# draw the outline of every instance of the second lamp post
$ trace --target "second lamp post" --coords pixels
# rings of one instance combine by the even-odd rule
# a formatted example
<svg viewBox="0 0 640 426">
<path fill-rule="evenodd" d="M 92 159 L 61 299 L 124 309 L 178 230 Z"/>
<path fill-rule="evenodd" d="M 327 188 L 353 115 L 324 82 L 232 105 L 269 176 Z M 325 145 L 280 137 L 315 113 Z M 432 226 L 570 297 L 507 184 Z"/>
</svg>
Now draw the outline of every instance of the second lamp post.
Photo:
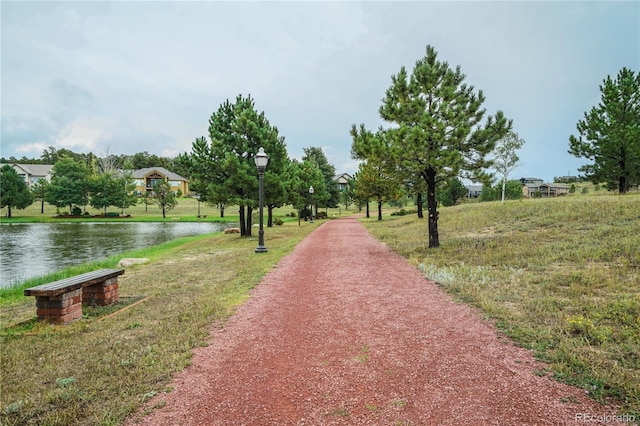
<svg viewBox="0 0 640 426">
<path fill-rule="evenodd" d="M 254 159 L 256 165 L 258 170 L 259 178 L 259 240 L 257 248 L 255 250 L 256 253 L 267 252 L 267 249 L 264 243 L 263 213 L 263 203 L 264 181 L 264 174 L 268 161 L 268 157 L 261 146 L 259 150 Z"/>
<path fill-rule="evenodd" d="M 313 186 L 310 186 L 309 190 L 311 201 L 311 208 L 310 223 L 313 223 L 313 207 L 314 209 L 313 198 L 314 190 Z"/>
</svg>

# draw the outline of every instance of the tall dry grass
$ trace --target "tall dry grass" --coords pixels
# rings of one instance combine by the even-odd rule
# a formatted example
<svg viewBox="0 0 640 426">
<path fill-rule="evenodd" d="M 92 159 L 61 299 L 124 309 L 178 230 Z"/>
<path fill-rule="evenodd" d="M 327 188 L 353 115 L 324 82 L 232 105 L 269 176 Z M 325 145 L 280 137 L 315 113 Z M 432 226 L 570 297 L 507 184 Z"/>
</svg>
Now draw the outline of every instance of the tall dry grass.
<svg viewBox="0 0 640 426">
<path fill-rule="evenodd" d="M 560 380 L 582 387 L 593 397 L 601 401 L 613 400 L 623 405 L 623 409 L 640 417 L 640 195 L 608 196 L 568 197 L 495 203 L 475 203 L 440 209 L 439 231 L 441 248 L 427 249 L 427 223 L 415 216 L 385 217 L 383 221 L 365 220 L 366 226 L 375 236 L 423 270 L 425 274 L 461 300 L 479 307 L 487 316 L 496 319 L 498 327 L 549 365 L 547 373 Z"/>
</svg>

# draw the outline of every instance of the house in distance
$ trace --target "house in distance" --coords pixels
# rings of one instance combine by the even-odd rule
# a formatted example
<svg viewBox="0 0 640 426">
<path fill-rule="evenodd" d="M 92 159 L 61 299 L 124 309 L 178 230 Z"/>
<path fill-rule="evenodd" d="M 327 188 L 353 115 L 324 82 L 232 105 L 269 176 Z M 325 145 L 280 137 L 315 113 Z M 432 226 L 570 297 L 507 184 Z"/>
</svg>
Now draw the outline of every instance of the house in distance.
<svg viewBox="0 0 640 426">
<path fill-rule="evenodd" d="M 141 195 L 152 190 L 154 184 L 159 181 L 165 181 L 169 184 L 171 191 L 185 195 L 189 195 L 189 183 L 187 179 L 162 167 L 148 167 L 150 168 L 145 168 L 134 170 L 132 174 L 136 187 L 135 189 L 136 195 Z"/>
<path fill-rule="evenodd" d="M 544 183 L 542 179 L 536 178 L 530 178 L 524 177 L 520 179 L 522 186 L 524 198 L 531 198 L 535 196 L 534 194 L 539 193 L 541 197 L 553 197 L 562 196 L 568 194 L 570 189 L 570 186 L 566 184 L 556 183 Z"/>
</svg>

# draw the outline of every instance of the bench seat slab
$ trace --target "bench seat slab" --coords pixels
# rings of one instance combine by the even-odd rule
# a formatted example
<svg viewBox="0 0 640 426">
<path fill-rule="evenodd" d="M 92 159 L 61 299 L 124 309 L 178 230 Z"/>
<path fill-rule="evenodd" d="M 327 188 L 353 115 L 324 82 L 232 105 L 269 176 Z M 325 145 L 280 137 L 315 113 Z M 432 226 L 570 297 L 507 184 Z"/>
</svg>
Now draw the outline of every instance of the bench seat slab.
<svg viewBox="0 0 640 426">
<path fill-rule="evenodd" d="M 24 296 L 50 296 L 64 293 L 68 291 L 102 282 L 108 279 L 116 277 L 124 273 L 124 269 L 102 269 L 100 270 L 94 271 L 67 278 L 49 283 L 26 289 L 24 291 Z"/>
</svg>

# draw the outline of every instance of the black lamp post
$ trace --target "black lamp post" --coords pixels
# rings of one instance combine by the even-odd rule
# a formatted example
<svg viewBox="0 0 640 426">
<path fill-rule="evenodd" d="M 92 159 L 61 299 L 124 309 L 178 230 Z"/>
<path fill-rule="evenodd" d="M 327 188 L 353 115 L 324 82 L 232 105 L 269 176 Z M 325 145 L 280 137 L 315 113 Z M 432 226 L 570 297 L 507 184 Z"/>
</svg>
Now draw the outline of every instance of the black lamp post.
<svg viewBox="0 0 640 426">
<path fill-rule="evenodd" d="M 259 228 L 259 240 L 257 248 L 255 250 L 256 253 L 267 252 L 267 249 L 264 243 L 263 213 L 263 203 L 264 181 L 264 174 L 268 161 L 268 157 L 264 151 L 264 150 L 261 146 L 259 150 L 254 159 L 258 170 L 259 178 L 259 221 L 260 219 Z"/>
<path fill-rule="evenodd" d="M 313 186 L 310 186 L 309 191 L 311 198 L 311 216 L 310 223 L 313 223 L 313 198 L 314 190 Z"/>
</svg>

